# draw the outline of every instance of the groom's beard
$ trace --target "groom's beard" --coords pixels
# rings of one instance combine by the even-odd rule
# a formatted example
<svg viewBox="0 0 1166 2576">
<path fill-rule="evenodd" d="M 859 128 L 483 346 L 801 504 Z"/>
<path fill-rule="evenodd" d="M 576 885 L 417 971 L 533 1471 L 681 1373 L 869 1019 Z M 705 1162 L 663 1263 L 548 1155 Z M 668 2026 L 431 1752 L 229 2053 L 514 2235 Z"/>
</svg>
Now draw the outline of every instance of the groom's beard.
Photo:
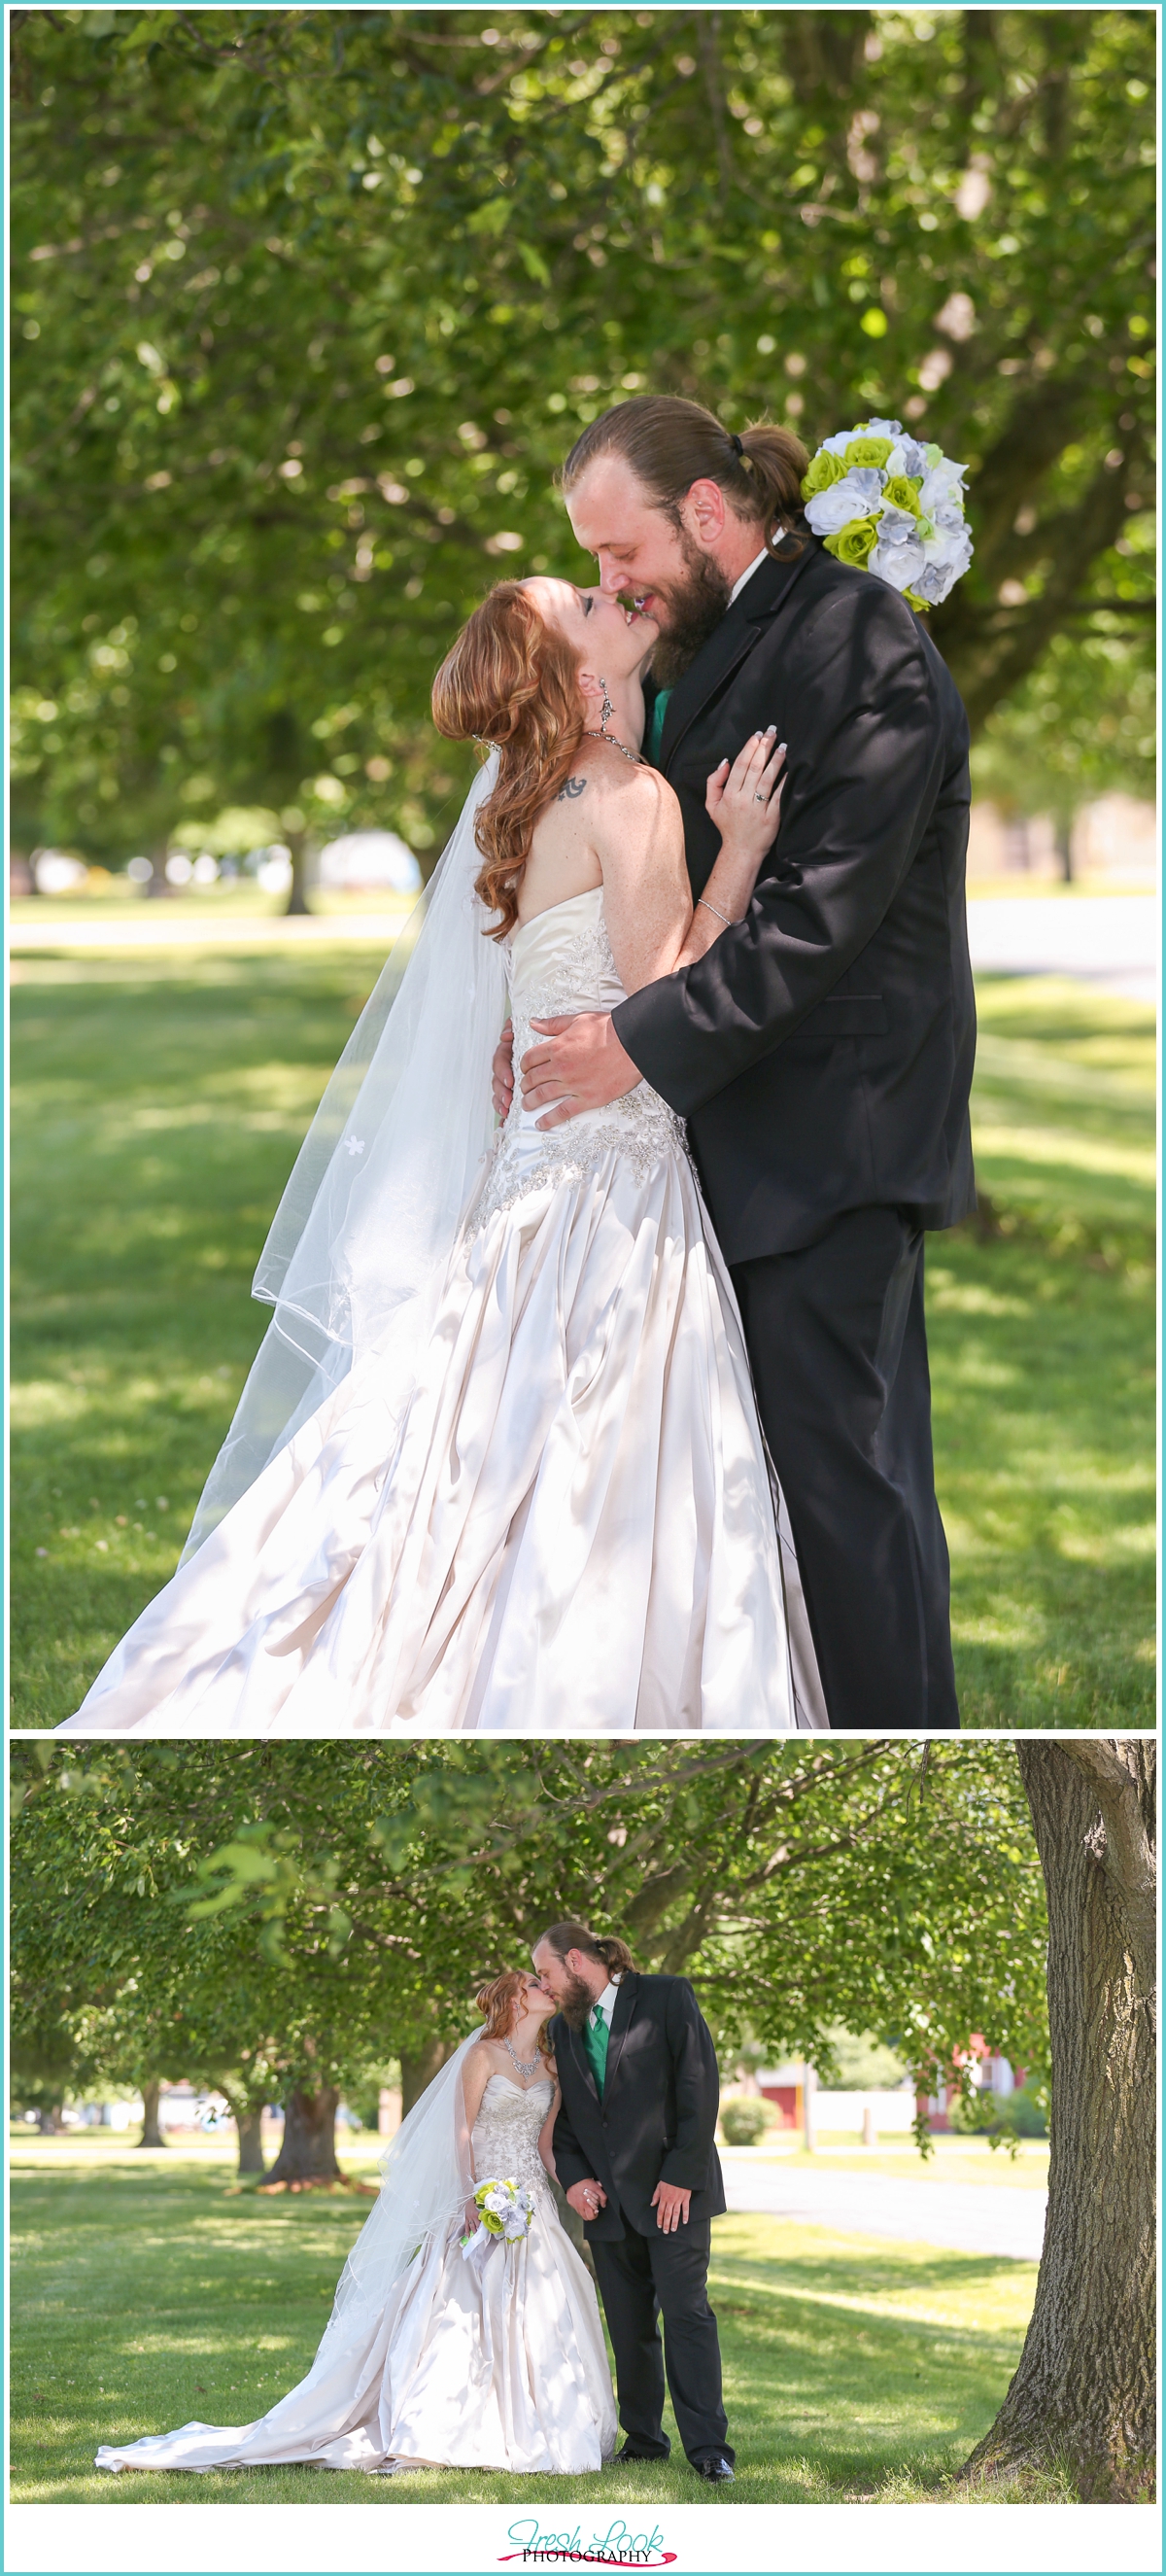
<svg viewBox="0 0 1166 2576">
<path fill-rule="evenodd" d="M 662 630 L 651 659 L 651 677 L 658 688 L 671 688 L 681 678 L 722 619 L 730 603 L 732 585 L 710 557 L 692 544 L 685 531 L 681 535 L 686 567 L 683 578 L 655 591 L 652 612 L 664 611 Z"/>
<path fill-rule="evenodd" d="M 558 2000 L 558 2009 L 571 2030 L 578 2032 L 584 2027 L 593 1999 L 586 1982 L 580 1978 L 571 1976 L 566 1993 Z"/>
</svg>

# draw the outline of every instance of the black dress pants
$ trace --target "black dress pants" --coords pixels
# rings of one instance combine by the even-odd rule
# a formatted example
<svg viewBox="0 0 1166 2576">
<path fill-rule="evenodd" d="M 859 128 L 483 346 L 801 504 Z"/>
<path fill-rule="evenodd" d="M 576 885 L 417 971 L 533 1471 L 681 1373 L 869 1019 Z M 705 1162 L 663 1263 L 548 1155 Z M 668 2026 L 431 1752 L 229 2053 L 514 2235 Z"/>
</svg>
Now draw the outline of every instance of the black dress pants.
<svg viewBox="0 0 1166 2576">
<path fill-rule="evenodd" d="M 741 1310 L 763 1428 L 788 1508 L 831 1729 L 845 1731 L 941 1731 L 960 1727 L 951 1647 L 949 1558 L 935 1492 L 923 1292 L 923 1238 L 894 1207 L 848 1212 L 811 1246 L 734 1265 L 732 1275 Z"/>
<path fill-rule="evenodd" d="M 727 2443 L 727 2421 L 722 2402 L 721 2365 L 715 2318 L 707 2299 L 707 2275 L 711 2243 L 711 2222 L 690 2221 L 669 2233 L 655 2227 L 644 2236 L 623 2215 L 624 2237 L 617 2241 L 589 2240 L 615 2356 L 619 2420 L 634 2451 L 665 2459 L 671 2448 L 662 2426 L 665 2375 L 685 2453 L 693 2463 L 719 2454 L 732 2464 L 736 2455 Z M 663 2317 L 663 2354 L 658 2321 Z"/>
</svg>

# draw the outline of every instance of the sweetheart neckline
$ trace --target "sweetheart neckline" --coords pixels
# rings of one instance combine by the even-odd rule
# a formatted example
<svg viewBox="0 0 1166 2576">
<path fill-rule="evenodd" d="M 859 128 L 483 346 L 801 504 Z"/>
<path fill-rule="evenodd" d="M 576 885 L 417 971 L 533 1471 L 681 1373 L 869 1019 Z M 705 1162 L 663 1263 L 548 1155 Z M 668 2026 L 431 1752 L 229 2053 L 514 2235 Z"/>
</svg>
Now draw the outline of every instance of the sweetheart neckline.
<svg viewBox="0 0 1166 2576">
<path fill-rule="evenodd" d="M 501 2082 L 524 2097 L 535 2090 L 542 2089 L 544 2084 L 549 2084 L 553 2090 L 555 2079 L 548 2076 L 540 2078 L 528 2086 L 519 2085 L 503 2074 L 492 2070 L 487 2079 L 487 2087 L 490 2082 L 497 2081 Z"/>
</svg>

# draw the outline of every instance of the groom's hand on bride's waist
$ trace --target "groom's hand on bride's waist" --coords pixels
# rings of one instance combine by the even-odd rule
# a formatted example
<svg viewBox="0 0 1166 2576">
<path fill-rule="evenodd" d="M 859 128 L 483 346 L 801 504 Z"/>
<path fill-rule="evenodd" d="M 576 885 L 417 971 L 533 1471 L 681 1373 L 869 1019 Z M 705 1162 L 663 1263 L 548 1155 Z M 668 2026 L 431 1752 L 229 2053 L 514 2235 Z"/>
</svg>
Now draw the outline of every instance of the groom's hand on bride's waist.
<svg viewBox="0 0 1166 2576">
<path fill-rule="evenodd" d="M 526 1111 L 546 1111 L 535 1121 L 540 1130 L 558 1127 L 583 1111 L 601 1107 L 633 1090 L 642 1079 L 638 1069 L 621 1045 L 609 1014 L 585 1013 L 567 1017 L 531 1021 L 531 1026 L 542 1042 L 527 1050 L 521 1062 L 522 1103 Z"/>
<path fill-rule="evenodd" d="M 651 2205 L 657 2209 L 657 2227 L 665 2232 L 675 2232 L 678 2226 L 689 2221 L 691 2190 L 660 2181 L 653 2192 Z"/>
</svg>

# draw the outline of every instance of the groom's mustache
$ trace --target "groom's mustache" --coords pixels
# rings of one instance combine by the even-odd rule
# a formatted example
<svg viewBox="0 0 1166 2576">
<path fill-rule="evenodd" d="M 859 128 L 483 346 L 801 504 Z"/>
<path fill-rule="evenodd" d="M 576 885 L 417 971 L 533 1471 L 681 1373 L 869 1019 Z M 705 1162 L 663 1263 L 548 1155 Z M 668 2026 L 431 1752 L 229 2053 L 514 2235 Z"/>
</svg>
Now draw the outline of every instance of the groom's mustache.
<svg viewBox="0 0 1166 2576">
<path fill-rule="evenodd" d="M 651 613 L 662 629 L 651 660 L 651 674 L 658 687 L 671 687 L 680 679 L 727 611 L 732 586 L 714 562 L 697 548 L 686 549 L 686 569 L 682 578 L 651 592 Z"/>
</svg>

